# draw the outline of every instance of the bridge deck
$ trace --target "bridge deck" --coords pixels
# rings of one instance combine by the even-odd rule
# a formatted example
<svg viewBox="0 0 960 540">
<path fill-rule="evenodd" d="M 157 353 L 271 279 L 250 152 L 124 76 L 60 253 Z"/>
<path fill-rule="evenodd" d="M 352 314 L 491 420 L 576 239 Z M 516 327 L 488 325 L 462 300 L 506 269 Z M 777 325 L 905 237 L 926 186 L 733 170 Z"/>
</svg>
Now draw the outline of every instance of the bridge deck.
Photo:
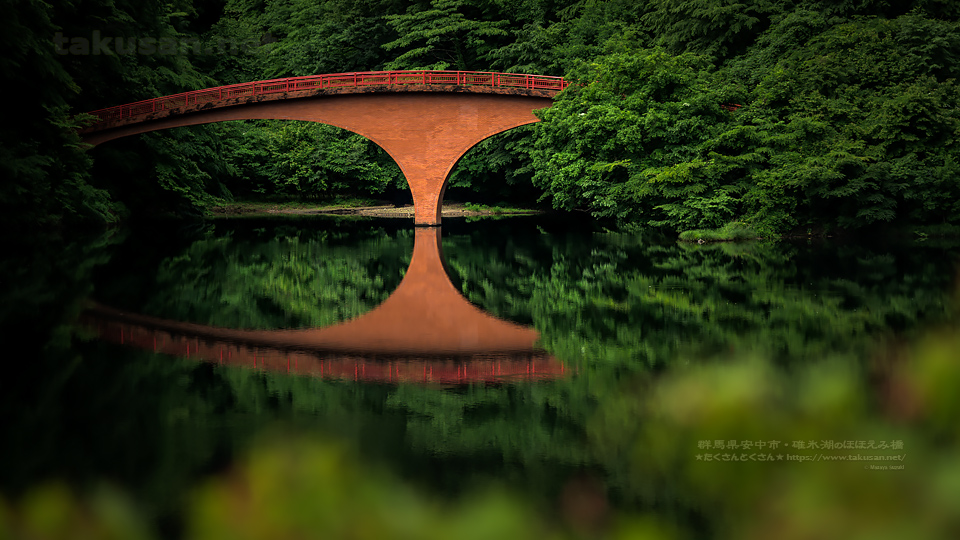
<svg viewBox="0 0 960 540">
<path fill-rule="evenodd" d="M 88 112 L 99 119 L 80 133 L 87 133 L 201 110 L 260 102 L 325 95 L 378 92 L 460 92 L 523 95 L 534 97 L 552 97 L 570 85 L 562 77 L 488 72 L 456 71 L 401 70 L 396 71 L 362 72 L 317 75 L 250 82 L 179 93 Z"/>
</svg>

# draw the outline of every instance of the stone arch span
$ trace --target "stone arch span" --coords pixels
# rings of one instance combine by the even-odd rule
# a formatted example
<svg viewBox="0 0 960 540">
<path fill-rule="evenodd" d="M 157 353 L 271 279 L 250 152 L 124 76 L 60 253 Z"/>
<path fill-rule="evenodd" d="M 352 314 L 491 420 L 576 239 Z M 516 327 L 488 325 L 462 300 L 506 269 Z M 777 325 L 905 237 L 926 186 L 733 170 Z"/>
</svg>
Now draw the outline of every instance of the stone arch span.
<svg viewBox="0 0 960 540">
<path fill-rule="evenodd" d="M 342 93 L 330 95 L 256 101 L 227 106 L 198 108 L 183 113 L 147 118 L 81 134 L 85 143 L 97 145 L 117 138 L 169 128 L 236 120 L 269 119 L 310 121 L 332 125 L 364 136 L 380 146 L 395 160 L 407 180 L 413 195 L 416 225 L 439 226 L 444 190 L 449 176 L 458 161 L 471 148 L 486 138 L 513 128 L 539 121 L 532 111 L 552 106 L 552 99 L 543 95 L 527 95 L 511 93 L 439 91 L 412 91 L 402 91 Z"/>
</svg>

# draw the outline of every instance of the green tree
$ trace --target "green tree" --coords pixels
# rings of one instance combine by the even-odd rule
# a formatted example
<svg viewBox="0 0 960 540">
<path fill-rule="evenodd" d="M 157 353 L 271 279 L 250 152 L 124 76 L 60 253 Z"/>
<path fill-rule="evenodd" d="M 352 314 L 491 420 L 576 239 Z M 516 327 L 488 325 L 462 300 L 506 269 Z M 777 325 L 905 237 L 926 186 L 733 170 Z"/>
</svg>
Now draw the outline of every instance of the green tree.
<svg viewBox="0 0 960 540">
<path fill-rule="evenodd" d="M 731 91 L 709 73 L 711 67 L 705 58 L 689 54 L 673 56 L 659 49 L 611 53 L 584 67 L 574 76 L 579 83 L 560 97 L 552 108 L 542 111 L 534 154 L 534 183 L 544 189 L 556 209 L 584 209 L 599 217 L 678 228 L 717 226 L 741 214 L 738 198 L 744 189 L 741 179 L 730 173 L 730 168 L 714 160 L 706 144 L 728 120 L 722 107 Z"/>
<path fill-rule="evenodd" d="M 11 14 L 0 21 L 0 43 L 7 52 L 0 61 L 0 73 L 8 88 L 17 89 L 11 97 L 10 106 L 16 109 L 18 119 L 25 120 L 8 126 L 0 133 L 0 213 L 0 226 L 9 231 L 24 231 L 87 222 L 104 224 L 117 221 L 120 209 L 106 192 L 91 186 L 89 172 L 90 158 L 82 151 L 79 138 L 74 131 L 84 124 L 73 117 L 70 107 L 82 90 L 70 69 L 66 68 L 52 41 L 64 28 L 58 25 L 53 7 L 40 1 L 18 2 L 3 1 L 4 12 Z M 76 2 L 65 2 L 64 9 L 74 9 Z"/>
<path fill-rule="evenodd" d="M 236 171 L 226 182 L 237 195 L 243 197 L 284 197 L 298 199 L 326 200 L 353 195 L 380 195 L 389 188 L 405 188 L 406 184 L 399 167 L 379 146 L 364 137 L 329 125 L 307 122 L 276 121 L 239 122 L 230 127 L 224 158 Z"/>
<path fill-rule="evenodd" d="M 791 2 L 782 0 L 748 0 L 741 2 L 726 0 L 660 0 L 648 3 L 648 10 L 641 19 L 644 24 L 654 35 L 659 36 L 658 43 L 673 53 L 692 52 L 722 57 L 728 57 L 742 52 L 768 27 L 770 14 L 783 11 Z"/>
<path fill-rule="evenodd" d="M 340 0 L 320 3 L 309 1 L 295 2 L 289 16 L 278 20 L 276 25 L 270 28 L 271 35 L 283 37 L 269 48 L 265 78 L 345 72 L 378 70 L 383 68 L 386 56 L 380 46 L 394 37 L 384 17 L 396 11 L 395 2 L 388 0 L 374 2 L 355 0 Z"/>
<path fill-rule="evenodd" d="M 471 16 L 470 12 L 476 10 L 465 0 L 431 0 L 430 8 L 422 9 L 418 6 L 410 6 L 406 13 L 386 16 L 388 23 L 399 36 L 396 40 L 383 44 L 383 48 L 388 51 L 397 50 L 401 53 L 386 64 L 387 69 L 427 69 L 482 70 L 481 62 L 487 52 L 494 48 L 489 42 L 493 38 L 507 36 L 507 31 L 503 28 L 508 22 L 504 20 L 494 21 L 485 19 L 481 16 Z"/>
</svg>

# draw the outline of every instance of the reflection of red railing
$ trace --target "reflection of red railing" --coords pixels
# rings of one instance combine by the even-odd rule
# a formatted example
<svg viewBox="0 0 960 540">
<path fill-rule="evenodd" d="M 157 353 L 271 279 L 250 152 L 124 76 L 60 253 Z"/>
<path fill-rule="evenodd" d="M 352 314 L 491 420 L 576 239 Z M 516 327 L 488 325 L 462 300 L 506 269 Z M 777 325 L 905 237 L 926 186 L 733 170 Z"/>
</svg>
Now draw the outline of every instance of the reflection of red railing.
<svg viewBox="0 0 960 540">
<path fill-rule="evenodd" d="M 98 122 L 110 122 L 193 105 L 212 104 L 246 97 L 309 90 L 352 88 L 368 86 L 437 85 L 464 86 L 481 86 L 507 89 L 512 88 L 554 91 L 558 92 L 570 85 L 562 77 L 520 74 L 461 71 L 391 71 L 326 74 L 251 82 L 192 91 L 96 110 L 89 113 L 100 118 Z"/>
<path fill-rule="evenodd" d="M 475 354 L 466 356 L 430 357 L 403 355 L 395 357 L 344 353 L 323 353 L 246 345 L 225 340 L 207 339 L 102 318 L 92 311 L 81 316 L 80 324 L 92 331 L 102 340 L 152 351 L 210 363 L 328 379 L 349 380 L 384 383 L 410 383 L 456 385 L 472 383 L 502 383 L 558 379 L 570 374 L 565 365 L 541 351 L 518 353 Z"/>
</svg>

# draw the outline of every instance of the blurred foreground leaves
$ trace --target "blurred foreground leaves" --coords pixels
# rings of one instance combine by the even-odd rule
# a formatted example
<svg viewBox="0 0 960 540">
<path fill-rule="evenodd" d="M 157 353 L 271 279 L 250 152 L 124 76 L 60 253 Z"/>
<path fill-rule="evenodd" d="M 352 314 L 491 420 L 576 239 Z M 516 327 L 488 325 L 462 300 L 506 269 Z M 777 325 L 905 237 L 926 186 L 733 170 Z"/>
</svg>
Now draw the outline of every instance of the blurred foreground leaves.
<svg viewBox="0 0 960 540">
<path fill-rule="evenodd" d="M 479 486 L 456 499 L 444 501 L 402 482 L 376 464 L 363 462 L 339 442 L 274 437 L 256 448 L 228 471 L 197 485 L 184 512 L 186 538 L 610 538 L 881 538 L 944 539 L 960 537 L 960 396 L 955 390 L 960 384 L 960 336 L 955 327 L 921 337 L 911 344 L 887 344 L 868 366 L 828 358 L 785 371 L 759 354 L 677 369 L 659 376 L 645 375 L 624 382 L 600 404 L 588 430 L 589 442 L 605 467 L 608 496 L 619 498 L 613 511 L 593 499 L 587 482 L 572 486 L 581 493 L 562 493 L 557 510 L 538 507 L 499 486 Z M 14 501 L 0 501 L 0 538 L 153 538 L 125 497 L 107 489 L 79 495 L 57 485 L 36 488 Z M 699 442 L 721 440 L 780 440 L 782 446 L 765 452 L 809 456 L 905 454 L 905 461 L 707 461 L 696 456 L 711 452 Z M 899 450 L 828 450 L 791 447 L 791 441 L 903 440 Z M 578 520 L 577 513 L 590 505 L 598 509 L 592 519 Z M 872 470 L 869 465 L 892 465 L 904 465 L 904 470 Z"/>
<path fill-rule="evenodd" d="M 623 483 L 622 492 L 635 494 L 640 505 L 665 504 L 705 520 L 711 538 L 930 538 L 956 538 L 960 532 L 960 467 L 955 456 L 960 444 L 960 399 L 955 390 L 960 381 L 960 337 L 953 333 L 927 336 L 912 346 L 895 345 L 885 350 L 865 372 L 850 362 L 826 359 L 793 372 L 773 368 L 765 359 L 749 358 L 730 363 L 699 364 L 689 369 L 673 371 L 639 393 L 644 398 L 605 402 L 591 427 L 594 447 L 605 450 L 607 464 L 622 456 L 621 469 L 609 472 Z M 730 449 L 728 441 L 780 441 L 778 446 Z M 894 445 L 885 449 L 829 447 L 830 443 L 861 442 Z M 645 419 L 624 430 L 622 407 L 631 407 L 633 416 Z M 873 460 L 875 456 L 903 456 L 903 461 Z"/>
</svg>

